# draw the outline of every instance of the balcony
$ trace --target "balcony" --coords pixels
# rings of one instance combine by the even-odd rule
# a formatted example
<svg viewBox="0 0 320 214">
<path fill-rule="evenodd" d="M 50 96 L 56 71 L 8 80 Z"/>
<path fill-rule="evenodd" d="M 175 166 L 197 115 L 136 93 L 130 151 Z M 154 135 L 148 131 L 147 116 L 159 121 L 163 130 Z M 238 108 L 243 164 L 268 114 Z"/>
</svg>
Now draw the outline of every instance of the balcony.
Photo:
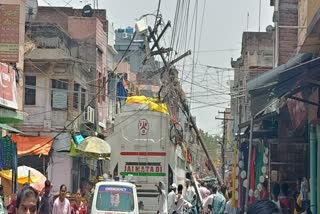
<svg viewBox="0 0 320 214">
<path fill-rule="evenodd" d="M 300 1 L 299 5 L 298 40 L 298 44 L 299 52 L 304 53 L 315 53 L 319 50 L 320 46 L 320 39 L 319 35 L 320 31 L 320 1 L 316 0 L 302 0 L 304 1 Z"/>
</svg>

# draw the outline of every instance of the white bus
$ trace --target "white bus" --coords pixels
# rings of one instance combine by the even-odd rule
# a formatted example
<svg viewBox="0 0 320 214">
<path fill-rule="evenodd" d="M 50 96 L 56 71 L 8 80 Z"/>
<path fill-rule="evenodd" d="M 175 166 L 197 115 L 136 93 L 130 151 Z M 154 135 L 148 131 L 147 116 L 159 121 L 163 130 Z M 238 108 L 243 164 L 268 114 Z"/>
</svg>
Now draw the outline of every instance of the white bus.
<svg viewBox="0 0 320 214">
<path fill-rule="evenodd" d="M 185 180 L 185 176 L 186 162 L 184 158 L 183 151 L 180 146 L 175 144 L 170 141 L 169 133 L 170 129 L 170 119 L 168 115 L 158 112 L 149 110 L 147 105 L 139 104 L 126 104 L 122 112 L 116 116 L 114 126 L 114 131 L 107 140 L 110 145 L 112 150 L 110 162 L 110 169 L 113 173 L 113 176 L 118 176 L 122 179 L 132 178 L 136 184 L 140 209 L 140 213 L 156 213 L 158 206 L 158 192 L 155 186 L 160 181 L 164 182 L 166 186 L 166 192 L 168 192 L 169 187 L 172 183 L 183 184 Z"/>
</svg>

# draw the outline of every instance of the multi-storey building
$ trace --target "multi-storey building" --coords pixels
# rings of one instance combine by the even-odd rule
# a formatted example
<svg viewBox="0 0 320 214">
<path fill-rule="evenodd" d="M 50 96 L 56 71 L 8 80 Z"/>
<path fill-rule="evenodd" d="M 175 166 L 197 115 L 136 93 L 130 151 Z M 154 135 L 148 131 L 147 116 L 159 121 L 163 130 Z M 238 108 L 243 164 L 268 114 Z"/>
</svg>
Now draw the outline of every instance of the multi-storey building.
<svg viewBox="0 0 320 214">
<path fill-rule="evenodd" d="M 12 129 L 7 125 L 12 125 L 20 123 L 24 120 L 23 107 L 23 91 L 24 51 L 25 24 L 26 10 L 26 1 L 12 0 L 0 0 L 0 74 L 0 129 L 7 130 Z"/>
<path fill-rule="evenodd" d="M 39 7 L 35 20 L 28 25 L 28 40 L 33 46 L 25 56 L 25 77 L 24 110 L 28 115 L 23 124 L 18 127 L 25 133 L 34 136 L 55 136 L 50 160 L 47 171 L 49 179 L 55 184 L 54 188 L 57 190 L 59 184 L 65 183 L 69 189 L 77 189 L 81 178 L 96 174 L 96 165 L 92 163 L 87 163 L 78 158 L 69 155 L 73 133 L 79 132 L 85 136 L 96 134 L 103 139 L 107 133 L 107 75 L 107 23 L 105 10 L 93 10 L 92 17 L 83 17 L 80 9 L 53 7 Z M 76 119 L 81 112 L 82 116 Z"/>
</svg>

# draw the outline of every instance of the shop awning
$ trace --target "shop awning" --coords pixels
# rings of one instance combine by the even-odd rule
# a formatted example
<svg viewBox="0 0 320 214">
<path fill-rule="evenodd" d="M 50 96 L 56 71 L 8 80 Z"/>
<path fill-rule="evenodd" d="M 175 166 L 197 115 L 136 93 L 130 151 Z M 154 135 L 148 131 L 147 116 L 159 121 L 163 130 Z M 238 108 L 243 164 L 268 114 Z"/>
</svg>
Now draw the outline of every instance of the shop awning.
<svg viewBox="0 0 320 214">
<path fill-rule="evenodd" d="M 6 124 L 0 123 L 0 129 L 2 129 L 6 130 L 10 132 L 18 133 L 22 133 L 22 132 Z"/>
<path fill-rule="evenodd" d="M 303 79 L 302 76 L 307 76 L 313 72 L 319 70 L 320 64 L 320 58 L 311 59 L 309 54 L 300 54 L 294 58 L 287 63 L 261 75 L 254 79 L 248 82 L 247 88 L 251 96 L 251 108 L 253 115 L 256 115 L 270 106 L 276 100 L 287 95 L 289 93 L 300 84 Z"/>
<path fill-rule="evenodd" d="M 249 92 L 253 90 L 257 90 L 264 87 L 268 84 L 269 87 L 278 83 L 279 77 L 280 75 L 293 68 L 311 60 L 313 55 L 311 54 L 298 54 L 298 55 L 288 61 L 288 63 L 279 66 L 258 76 L 247 83 L 247 88 Z"/>
<path fill-rule="evenodd" d="M 48 155 L 51 149 L 53 142 L 53 137 L 31 137 L 21 136 L 14 134 L 12 134 L 11 138 L 13 142 L 17 144 L 17 151 L 18 155 L 27 155 L 31 154 L 36 155 Z"/>
</svg>

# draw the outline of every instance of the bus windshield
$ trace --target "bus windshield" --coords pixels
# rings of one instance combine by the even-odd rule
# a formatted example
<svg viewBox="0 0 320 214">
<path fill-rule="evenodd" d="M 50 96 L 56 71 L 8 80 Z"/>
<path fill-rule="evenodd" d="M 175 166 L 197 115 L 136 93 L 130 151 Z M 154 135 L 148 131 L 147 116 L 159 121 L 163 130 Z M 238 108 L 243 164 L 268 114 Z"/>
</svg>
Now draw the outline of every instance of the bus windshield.
<svg viewBox="0 0 320 214">
<path fill-rule="evenodd" d="M 109 211 L 128 212 L 132 212 L 134 209 L 134 205 L 133 190 L 131 187 L 103 185 L 99 187 L 97 198 L 96 205 L 97 210 L 102 211 Z"/>
</svg>

